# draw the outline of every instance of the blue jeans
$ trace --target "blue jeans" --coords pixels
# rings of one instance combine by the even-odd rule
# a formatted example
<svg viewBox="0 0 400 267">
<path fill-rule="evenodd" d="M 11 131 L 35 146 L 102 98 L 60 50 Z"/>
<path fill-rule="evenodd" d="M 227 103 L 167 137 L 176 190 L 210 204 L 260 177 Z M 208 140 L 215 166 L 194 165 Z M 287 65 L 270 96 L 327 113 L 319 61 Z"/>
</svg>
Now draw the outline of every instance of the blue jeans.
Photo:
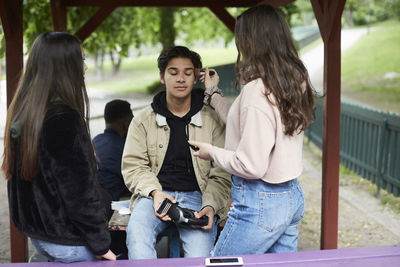
<svg viewBox="0 0 400 267">
<path fill-rule="evenodd" d="M 155 216 L 153 206 L 153 199 L 145 198 L 140 198 L 134 207 L 127 228 L 127 241 L 128 255 L 129 259 L 149 259 L 157 257 L 155 247 L 157 236 L 172 222 L 164 222 Z M 217 228 L 215 218 L 213 228 L 207 231 L 199 229 L 187 229 L 176 225 L 182 242 L 185 257 L 200 257 L 209 256 L 215 241 Z M 174 197 L 181 207 L 187 208 L 198 211 L 201 209 L 202 201 L 202 197 L 201 192 L 197 191 L 190 192 L 164 191 Z"/>
<path fill-rule="evenodd" d="M 62 245 L 48 242 L 36 239 L 31 238 L 31 241 L 38 253 L 43 255 L 47 257 L 50 261 L 68 263 L 82 261 L 97 261 L 96 257 L 87 247 L 83 246 L 78 246 Z"/>
<path fill-rule="evenodd" d="M 231 188 L 232 204 L 228 219 L 211 254 L 217 256 L 243 254 L 261 254 L 266 253 L 289 252 L 297 251 L 298 228 L 297 227 L 304 214 L 304 197 L 300 184 L 296 179 L 280 184 L 271 184 L 258 180 L 252 180 L 246 179 L 236 176 L 232 176 L 232 184 Z"/>
</svg>

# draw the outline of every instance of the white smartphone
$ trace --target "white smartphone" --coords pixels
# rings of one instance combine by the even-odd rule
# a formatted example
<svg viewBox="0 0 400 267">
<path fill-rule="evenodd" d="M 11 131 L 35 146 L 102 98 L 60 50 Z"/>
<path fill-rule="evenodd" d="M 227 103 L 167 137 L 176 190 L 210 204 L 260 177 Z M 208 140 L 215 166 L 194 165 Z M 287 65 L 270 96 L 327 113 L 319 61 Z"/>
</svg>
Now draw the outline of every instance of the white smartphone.
<svg viewBox="0 0 400 267">
<path fill-rule="evenodd" d="M 208 266 L 239 266 L 243 265 L 243 261 L 242 257 L 215 257 L 213 258 L 206 258 L 205 261 L 205 265 Z"/>
</svg>

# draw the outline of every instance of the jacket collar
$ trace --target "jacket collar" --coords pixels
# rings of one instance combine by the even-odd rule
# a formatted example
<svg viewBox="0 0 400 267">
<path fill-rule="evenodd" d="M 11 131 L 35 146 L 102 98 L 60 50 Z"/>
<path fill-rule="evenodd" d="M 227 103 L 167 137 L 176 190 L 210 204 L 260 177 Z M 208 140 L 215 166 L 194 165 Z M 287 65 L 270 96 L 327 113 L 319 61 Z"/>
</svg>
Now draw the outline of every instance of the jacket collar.
<svg viewBox="0 0 400 267">
<path fill-rule="evenodd" d="M 201 110 L 194 115 L 191 118 L 190 124 L 192 124 L 196 126 L 201 127 L 202 125 Z M 167 124 L 166 117 L 157 113 L 156 114 L 156 121 L 158 126 L 166 126 Z"/>
</svg>

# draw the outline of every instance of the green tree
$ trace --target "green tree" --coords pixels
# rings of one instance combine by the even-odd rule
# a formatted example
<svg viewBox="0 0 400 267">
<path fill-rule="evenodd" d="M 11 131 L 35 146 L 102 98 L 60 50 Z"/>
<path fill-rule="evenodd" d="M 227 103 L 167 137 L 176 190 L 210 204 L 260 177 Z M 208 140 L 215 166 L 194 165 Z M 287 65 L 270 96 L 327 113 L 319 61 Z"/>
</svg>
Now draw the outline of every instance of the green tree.
<svg viewBox="0 0 400 267">
<path fill-rule="evenodd" d="M 345 24 L 350 26 L 359 25 L 364 25 L 378 22 L 383 21 L 389 19 L 400 19 L 400 0 L 391 0 L 387 1 L 375 0 L 347 0 L 346 3 L 343 16 Z"/>
<path fill-rule="evenodd" d="M 51 11 L 50 9 L 49 0 L 24 0 L 23 5 L 23 28 L 24 40 L 25 44 L 29 51 L 33 43 L 36 38 L 40 33 L 52 30 Z"/>
<path fill-rule="evenodd" d="M 145 12 L 142 8 L 126 7 L 121 7 L 114 10 L 106 20 L 102 22 L 100 26 L 84 41 L 85 50 L 94 55 L 97 70 L 102 70 L 103 61 L 106 54 L 108 55 L 113 65 L 113 73 L 118 73 L 123 57 L 127 57 L 131 46 L 139 47 L 142 44 L 151 42 L 151 37 L 148 33 L 154 28 L 154 24 L 150 18 L 155 16 L 155 9 L 150 9 Z M 68 20 L 70 24 L 68 28 L 72 29 L 72 31 L 76 31 L 81 27 L 82 23 L 86 22 L 96 10 L 93 8 L 74 8 L 68 11 L 69 16 Z M 149 19 L 150 23 L 144 23 Z"/>
<path fill-rule="evenodd" d="M 84 42 L 85 51 L 90 54 L 94 55 L 97 72 L 101 73 L 103 62 L 105 55 L 109 55 L 113 66 L 113 73 L 118 72 L 123 57 L 128 56 L 129 48 L 133 45 L 138 48 L 142 44 L 151 43 L 155 43 L 152 34 L 154 32 L 155 24 L 159 22 L 153 18 L 158 17 L 157 8 L 148 8 L 120 7 L 113 11 L 110 15 Z M 52 26 L 50 4 L 50 0 L 25 0 L 23 8 L 24 14 L 23 18 L 24 36 L 24 40 L 29 50 L 33 42 L 38 35 L 43 32 L 52 30 Z M 69 32 L 74 33 L 80 29 L 97 10 L 97 8 L 75 7 L 70 7 L 67 11 L 67 28 Z"/>
<path fill-rule="evenodd" d="M 129 50 L 132 45 L 139 50 L 143 45 L 160 45 L 164 48 L 175 44 L 176 39 L 182 40 L 189 45 L 197 41 L 223 40 L 226 44 L 233 40 L 233 35 L 227 27 L 207 8 L 165 8 L 131 7 L 120 7 L 115 10 L 109 16 L 84 42 L 85 52 L 94 55 L 97 69 L 102 69 L 104 57 L 108 54 L 113 64 L 113 73 L 118 72 L 123 57 L 128 56 Z M 52 30 L 50 0 L 24 0 L 23 11 L 24 40 L 28 50 L 39 33 Z M 72 33 L 77 32 L 98 9 L 90 7 L 68 7 L 67 12 L 67 29 Z M 297 12 L 296 4 L 290 4 L 282 8 L 290 24 L 292 15 Z M 246 8 L 227 8 L 234 18 Z"/>
</svg>

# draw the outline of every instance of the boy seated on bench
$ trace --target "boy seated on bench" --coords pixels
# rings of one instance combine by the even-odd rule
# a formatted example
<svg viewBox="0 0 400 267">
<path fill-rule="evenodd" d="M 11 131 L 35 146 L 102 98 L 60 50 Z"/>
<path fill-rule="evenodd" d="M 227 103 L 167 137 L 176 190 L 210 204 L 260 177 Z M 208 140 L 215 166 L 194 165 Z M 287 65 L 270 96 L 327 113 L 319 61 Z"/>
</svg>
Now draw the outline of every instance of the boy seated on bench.
<svg viewBox="0 0 400 267">
<path fill-rule="evenodd" d="M 186 140 L 192 139 L 210 143 L 220 147 L 224 147 L 225 125 L 213 109 L 203 105 L 204 90 L 192 90 L 202 65 L 200 56 L 196 53 L 183 46 L 175 46 L 162 52 L 158 59 L 158 64 L 161 82 L 166 85 L 166 90 L 156 94 L 151 105 L 135 116 L 129 128 L 122 159 L 122 171 L 126 185 L 133 194 L 131 200 L 131 215 L 127 230 L 128 259 L 143 259 L 156 258 L 155 244 L 158 235 L 172 223 L 171 218 L 165 213 L 156 213 L 158 207 L 165 198 L 179 203 L 179 207 L 198 211 L 196 217 L 208 216 L 208 225 L 195 229 L 177 223 L 177 227 L 183 247 L 185 257 L 197 257 L 208 256 L 213 247 L 217 231 L 217 223 L 226 217 L 227 207 L 227 202 L 230 196 L 230 175 L 214 165 L 211 161 L 202 160 L 192 156 L 193 151 Z"/>
</svg>

